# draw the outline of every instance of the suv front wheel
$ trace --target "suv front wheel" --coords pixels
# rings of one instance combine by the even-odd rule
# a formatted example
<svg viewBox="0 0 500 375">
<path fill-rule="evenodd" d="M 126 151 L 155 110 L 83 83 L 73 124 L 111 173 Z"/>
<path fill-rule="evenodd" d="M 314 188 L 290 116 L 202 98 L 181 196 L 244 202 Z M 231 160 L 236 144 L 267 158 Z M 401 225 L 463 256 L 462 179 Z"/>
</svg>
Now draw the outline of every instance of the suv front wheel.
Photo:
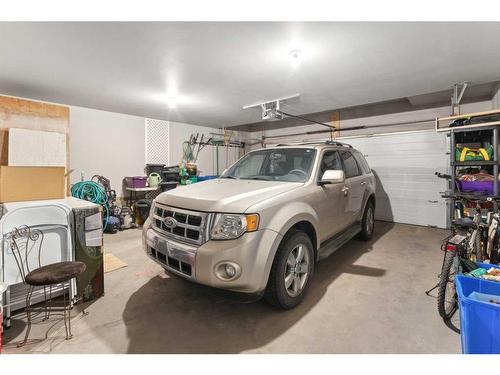
<svg viewBox="0 0 500 375">
<path fill-rule="evenodd" d="M 296 306 L 303 300 L 304 296 L 314 272 L 314 250 L 310 238 L 302 231 L 293 230 L 288 233 L 282 241 L 279 247 L 272 266 L 265 295 L 265 299 L 274 306 L 284 309 L 290 309 Z"/>
</svg>

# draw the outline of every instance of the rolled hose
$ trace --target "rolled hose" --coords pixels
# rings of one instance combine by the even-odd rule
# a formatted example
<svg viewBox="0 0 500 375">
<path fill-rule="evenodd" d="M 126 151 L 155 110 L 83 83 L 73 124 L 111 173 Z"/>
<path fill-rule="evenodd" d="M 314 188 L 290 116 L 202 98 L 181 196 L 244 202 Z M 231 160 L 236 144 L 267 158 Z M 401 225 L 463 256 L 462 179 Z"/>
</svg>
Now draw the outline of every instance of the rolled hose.
<svg viewBox="0 0 500 375">
<path fill-rule="evenodd" d="M 108 197 L 104 188 L 102 185 L 93 181 L 83 181 L 74 184 L 71 188 L 71 194 L 73 197 L 89 201 L 98 204 L 102 206 L 105 212 L 104 229 L 106 229 L 108 223 L 109 215 L 108 201 Z"/>
</svg>

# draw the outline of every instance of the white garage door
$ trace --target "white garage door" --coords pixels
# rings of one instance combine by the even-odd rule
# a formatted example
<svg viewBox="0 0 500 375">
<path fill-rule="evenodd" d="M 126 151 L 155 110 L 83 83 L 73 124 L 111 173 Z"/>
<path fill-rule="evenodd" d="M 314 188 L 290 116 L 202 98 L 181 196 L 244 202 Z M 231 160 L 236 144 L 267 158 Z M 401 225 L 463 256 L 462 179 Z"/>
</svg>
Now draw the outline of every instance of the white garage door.
<svg viewBox="0 0 500 375">
<path fill-rule="evenodd" d="M 377 203 L 376 212 L 376 218 L 380 220 L 419 225 L 428 225 L 446 228 L 447 224 L 447 211 L 445 199 L 441 198 L 441 193 L 447 189 L 447 182 L 434 176 L 434 172 L 438 171 L 444 173 L 448 170 L 449 160 L 446 134 L 431 132 L 383 135 L 364 138 L 354 138 L 341 140 L 356 148 L 362 152 L 376 175 L 378 184 L 376 194 Z"/>
</svg>

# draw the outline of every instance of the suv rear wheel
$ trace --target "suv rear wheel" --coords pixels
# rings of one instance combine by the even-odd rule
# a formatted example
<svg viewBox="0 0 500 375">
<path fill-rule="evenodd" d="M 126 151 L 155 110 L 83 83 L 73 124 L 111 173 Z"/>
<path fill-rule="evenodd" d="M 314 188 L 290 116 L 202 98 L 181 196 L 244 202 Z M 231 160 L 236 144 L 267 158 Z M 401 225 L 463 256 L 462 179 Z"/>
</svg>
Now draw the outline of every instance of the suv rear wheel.
<svg viewBox="0 0 500 375">
<path fill-rule="evenodd" d="M 314 270 L 314 253 L 311 241 L 307 234 L 301 231 L 293 230 L 286 234 L 279 247 L 273 263 L 265 295 L 265 299 L 274 306 L 284 309 L 291 309 L 300 303 L 303 299 L 310 283 Z"/>
<path fill-rule="evenodd" d="M 366 206 L 363 216 L 361 224 L 361 231 L 359 234 L 360 239 L 367 241 L 371 239 L 373 235 L 374 225 L 375 220 L 374 217 L 374 207 L 373 202 L 369 201 Z"/>
</svg>

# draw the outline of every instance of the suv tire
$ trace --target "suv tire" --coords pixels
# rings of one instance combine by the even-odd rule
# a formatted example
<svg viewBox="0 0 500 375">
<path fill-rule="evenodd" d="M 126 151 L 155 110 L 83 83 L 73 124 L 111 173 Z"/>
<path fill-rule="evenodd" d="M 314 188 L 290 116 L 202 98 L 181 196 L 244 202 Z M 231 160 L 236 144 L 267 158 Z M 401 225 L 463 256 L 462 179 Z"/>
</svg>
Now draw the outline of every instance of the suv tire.
<svg viewBox="0 0 500 375">
<path fill-rule="evenodd" d="M 291 230 L 284 237 L 279 246 L 274 259 L 264 297 L 266 301 L 276 307 L 283 309 L 290 309 L 298 305 L 304 298 L 314 272 L 314 265 L 315 261 L 312 243 L 308 235 L 302 231 L 296 230 Z"/>
<path fill-rule="evenodd" d="M 359 234 L 359 238 L 364 241 L 368 241 L 372 239 L 374 228 L 374 222 L 375 224 L 374 215 L 374 206 L 373 202 L 369 201 L 366 206 L 361 223 L 361 231 Z"/>
</svg>

